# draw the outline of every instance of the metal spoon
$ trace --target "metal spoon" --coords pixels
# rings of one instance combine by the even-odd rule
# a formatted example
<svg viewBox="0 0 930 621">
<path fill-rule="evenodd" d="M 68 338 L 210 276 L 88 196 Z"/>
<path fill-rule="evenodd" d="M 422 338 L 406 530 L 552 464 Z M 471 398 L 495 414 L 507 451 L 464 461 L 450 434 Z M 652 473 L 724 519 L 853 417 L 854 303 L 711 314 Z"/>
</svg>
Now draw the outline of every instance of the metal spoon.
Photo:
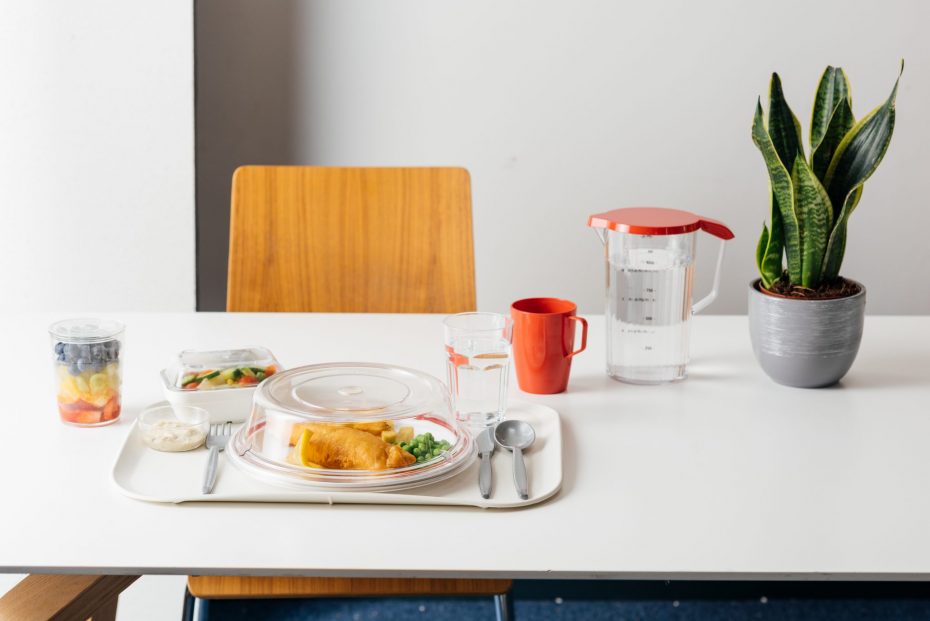
<svg viewBox="0 0 930 621">
<path fill-rule="evenodd" d="M 528 500 L 528 488 L 526 470 L 523 455 L 523 451 L 529 448 L 535 440 L 535 433 L 533 427 L 524 421 L 514 420 L 510 420 L 500 423 L 495 430 L 495 438 L 498 444 L 512 451 L 513 455 L 514 479 L 516 489 L 521 499 Z"/>
</svg>

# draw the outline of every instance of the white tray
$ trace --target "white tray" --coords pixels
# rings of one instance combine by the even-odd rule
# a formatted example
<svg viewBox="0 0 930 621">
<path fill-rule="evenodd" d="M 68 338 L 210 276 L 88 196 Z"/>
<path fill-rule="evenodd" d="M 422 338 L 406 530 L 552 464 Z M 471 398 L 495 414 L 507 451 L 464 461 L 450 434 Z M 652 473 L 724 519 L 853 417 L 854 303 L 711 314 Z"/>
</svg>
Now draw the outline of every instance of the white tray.
<svg viewBox="0 0 930 621">
<path fill-rule="evenodd" d="M 507 418 L 525 420 L 536 429 L 536 441 L 531 449 L 525 453 L 530 495 L 527 500 L 521 500 L 515 491 L 512 474 L 512 458 L 509 452 L 498 447 L 492 458 L 493 486 L 491 499 L 482 499 L 477 482 L 477 461 L 460 474 L 442 482 L 399 492 L 303 491 L 270 486 L 252 479 L 238 469 L 227 464 L 222 454 L 219 461 L 217 483 L 213 494 L 203 495 L 200 490 L 208 453 L 204 448 L 184 453 L 169 453 L 152 450 L 144 444 L 137 426 L 133 424 L 113 468 L 112 479 L 122 493 L 137 500 L 166 503 L 199 502 L 274 502 L 430 505 L 454 505 L 487 508 L 516 508 L 538 503 L 558 493 L 562 480 L 562 447 L 559 414 L 549 407 L 515 400 L 508 405 Z"/>
</svg>

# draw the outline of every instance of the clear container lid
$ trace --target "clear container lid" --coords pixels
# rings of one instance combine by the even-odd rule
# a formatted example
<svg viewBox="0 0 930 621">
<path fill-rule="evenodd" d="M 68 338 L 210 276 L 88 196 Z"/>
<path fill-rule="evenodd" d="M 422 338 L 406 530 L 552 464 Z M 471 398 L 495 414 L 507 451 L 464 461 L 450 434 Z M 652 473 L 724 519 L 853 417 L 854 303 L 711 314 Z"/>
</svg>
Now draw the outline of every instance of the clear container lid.
<svg viewBox="0 0 930 621">
<path fill-rule="evenodd" d="M 164 373 L 166 385 L 173 390 L 195 390 L 251 388 L 280 371 L 281 365 L 270 351 L 263 347 L 222 350 L 186 350 L 179 353 Z"/>
<path fill-rule="evenodd" d="M 58 321 L 49 327 L 49 332 L 52 338 L 63 343 L 71 343 L 90 344 L 107 342 L 118 338 L 124 331 L 124 325 L 118 321 L 105 319 L 91 318 L 75 318 Z"/>
<path fill-rule="evenodd" d="M 371 363 L 336 363 L 301 367 L 282 372 L 262 383 L 255 393 L 250 419 L 232 439 L 231 461 L 252 475 L 271 483 L 295 487 L 315 487 L 374 490 L 407 487 L 429 483 L 454 475 L 468 465 L 474 457 L 474 444 L 468 433 L 454 418 L 447 390 L 439 380 L 416 370 Z"/>
</svg>

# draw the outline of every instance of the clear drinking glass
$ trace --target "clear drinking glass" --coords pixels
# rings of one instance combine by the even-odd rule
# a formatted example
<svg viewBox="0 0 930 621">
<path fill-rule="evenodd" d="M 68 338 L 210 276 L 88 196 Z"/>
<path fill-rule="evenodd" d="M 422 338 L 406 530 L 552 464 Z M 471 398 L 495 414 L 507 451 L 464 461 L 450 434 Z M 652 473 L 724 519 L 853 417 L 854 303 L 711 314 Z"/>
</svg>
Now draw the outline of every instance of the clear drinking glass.
<svg viewBox="0 0 930 621">
<path fill-rule="evenodd" d="M 506 407 L 511 351 L 512 319 L 498 313 L 459 313 L 444 320 L 445 347 L 447 355 L 447 372 L 456 418 L 470 427 L 481 428 L 496 424 L 502 420 Z"/>
</svg>

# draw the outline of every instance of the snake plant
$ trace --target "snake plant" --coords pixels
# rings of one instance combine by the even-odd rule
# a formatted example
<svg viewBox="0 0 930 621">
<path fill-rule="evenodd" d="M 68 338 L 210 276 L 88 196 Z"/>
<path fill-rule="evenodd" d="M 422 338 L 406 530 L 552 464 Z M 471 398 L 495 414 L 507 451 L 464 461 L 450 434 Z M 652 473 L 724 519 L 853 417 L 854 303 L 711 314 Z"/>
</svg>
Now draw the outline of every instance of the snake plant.
<svg viewBox="0 0 930 621">
<path fill-rule="evenodd" d="M 878 167 L 890 143 L 895 122 L 895 101 L 901 72 L 888 99 L 856 123 L 854 116 L 849 82 L 842 68 L 828 66 L 820 79 L 814 101 L 809 140 L 810 156 L 805 156 L 800 123 L 785 100 L 779 75 L 773 72 L 770 85 L 768 116 L 764 117 L 761 99 L 757 102 L 752 128 L 752 139 L 764 158 L 769 177 L 771 193 L 770 227 L 764 224 L 757 247 L 756 258 L 762 284 L 767 289 L 783 278 L 789 285 L 812 289 L 838 279 L 845 251 L 848 219 L 859 203 L 864 183 Z"/>
</svg>

